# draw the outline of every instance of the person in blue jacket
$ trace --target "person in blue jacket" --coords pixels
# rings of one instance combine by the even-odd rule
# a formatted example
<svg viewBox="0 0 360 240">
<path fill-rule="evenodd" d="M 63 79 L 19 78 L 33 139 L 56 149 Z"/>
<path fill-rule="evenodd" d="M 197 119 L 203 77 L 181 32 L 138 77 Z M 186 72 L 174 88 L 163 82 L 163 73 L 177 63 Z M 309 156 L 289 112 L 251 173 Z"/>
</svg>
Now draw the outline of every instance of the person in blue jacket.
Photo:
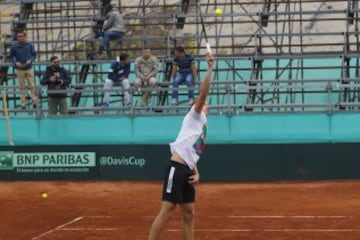
<svg viewBox="0 0 360 240">
<path fill-rule="evenodd" d="M 123 102 L 124 100 L 124 105 L 128 107 L 131 107 L 131 92 L 129 79 L 128 79 L 130 71 L 130 58 L 128 54 L 124 53 L 122 53 L 116 61 L 111 64 L 111 67 L 109 71 L 108 76 L 105 82 L 104 87 L 103 107 L 109 107 L 110 103 L 110 97 L 112 89 L 114 85 L 121 85 L 123 89 L 124 97 Z"/>
<path fill-rule="evenodd" d="M 36 108 L 37 101 L 37 97 L 35 95 L 35 89 L 34 72 L 31 64 L 35 61 L 36 57 L 36 52 L 32 44 L 26 41 L 26 36 L 25 32 L 17 32 L 17 42 L 12 45 L 10 51 L 10 59 L 13 63 L 16 70 L 17 79 L 19 80 L 19 84 L 21 100 L 21 108 L 24 109 L 26 108 L 26 97 L 25 82 L 25 78 L 27 81 L 28 87 L 30 91 L 33 107 Z"/>
</svg>

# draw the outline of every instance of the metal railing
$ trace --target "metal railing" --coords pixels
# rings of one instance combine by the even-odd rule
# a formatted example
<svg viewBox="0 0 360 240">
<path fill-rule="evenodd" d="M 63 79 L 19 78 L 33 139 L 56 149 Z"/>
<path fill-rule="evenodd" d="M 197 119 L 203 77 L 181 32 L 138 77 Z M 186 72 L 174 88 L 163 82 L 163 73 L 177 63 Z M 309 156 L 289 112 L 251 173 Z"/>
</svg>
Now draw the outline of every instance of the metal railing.
<svg viewBox="0 0 360 240">
<path fill-rule="evenodd" d="M 353 78 L 344 84 L 339 79 L 321 80 L 308 80 L 302 85 L 297 85 L 296 81 L 284 81 L 280 83 L 276 81 L 267 81 L 257 85 L 249 85 L 249 81 L 213 81 L 208 98 L 210 108 L 210 115 L 259 114 L 303 113 L 318 112 L 331 114 L 339 112 L 360 112 L 360 88 L 359 79 Z M 64 91 L 47 91 L 46 87 L 37 86 L 35 92 L 40 101 L 34 109 L 31 104 L 27 109 L 21 109 L 18 105 L 21 93 L 17 86 L 1 86 L 0 90 L 7 95 L 10 117 L 29 118 L 42 118 L 55 116 L 48 116 L 47 103 L 47 93 L 66 93 L 69 106 L 68 115 L 55 117 L 104 116 L 128 116 L 132 117 L 143 116 L 161 116 L 182 115 L 188 111 L 190 106 L 187 100 L 187 87 L 182 85 L 178 88 L 180 96 L 180 105 L 171 105 L 171 94 L 174 89 L 170 84 L 168 86 L 160 85 L 154 88 L 140 89 L 131 88 L 133 104 L 131 107 L 123 106 L 122 101 L 123 95 L 121 87 L 114 87 L 111 93 L 112 101 L 110 107 L 103 108 L 101 100 L 104 92 L 102 84 L 74 84 Z M 152 100 L 149 106 L 141 106 L 142 90 L 152 90 Z M 81 93 L 83 103 L 77 107 L 71 106 L 71 97 Z M 159 97 L 167 91 L 168 95 L 164 105 L 160 104 Z M 291 94 L 298 94 L 305 93 L 305 97 L 296 97 L 291 100 Z M 94 94 L 100 98 L 99 102 L 94 102 Z M 199 90 L 198 83 L 195 87 L 195 94 Z M 255 95 L 253 102 L 249 100 Z"/>
</svg>

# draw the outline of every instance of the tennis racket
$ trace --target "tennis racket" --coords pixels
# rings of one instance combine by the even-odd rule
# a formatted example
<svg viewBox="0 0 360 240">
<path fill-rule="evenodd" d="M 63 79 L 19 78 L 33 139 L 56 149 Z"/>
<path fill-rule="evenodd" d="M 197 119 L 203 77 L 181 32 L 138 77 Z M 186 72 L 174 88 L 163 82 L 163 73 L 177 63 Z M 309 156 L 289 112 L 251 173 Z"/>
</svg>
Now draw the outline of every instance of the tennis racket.
<svg viewBox="0 0 360 240">
<path fill-rule="evenodd" d="M 204 35 L 206 46 L 207 52 L 210 54 L 212 54 L 211 48 L 209 43 L 207 34 L 204 21 L 203 16 L 201 9 L 201 5 L 200 1 L 202 0 L 197 0 L 198 7 L 199 11 L 200 19 L 202 27 L 202 32 Z"/>
</svg>

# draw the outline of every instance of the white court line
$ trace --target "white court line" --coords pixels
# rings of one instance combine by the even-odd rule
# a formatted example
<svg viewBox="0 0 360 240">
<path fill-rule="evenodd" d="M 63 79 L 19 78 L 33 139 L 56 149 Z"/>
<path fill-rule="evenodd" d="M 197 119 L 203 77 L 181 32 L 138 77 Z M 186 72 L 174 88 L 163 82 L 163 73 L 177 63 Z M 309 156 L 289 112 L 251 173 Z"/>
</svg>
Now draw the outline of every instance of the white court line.
<svg viewBox="0 0 360 240">
<path fill-rule="evenodd" d="M 116 216 L 106 215 L 95 215 L 91 216 L 92 215 L 88 216 L 84 216 L 84 218 L 113 218 Z"/>
<path fill-rule="evenodd" d="M 198 232 L 360 232 L 360 229 L 196 229 L 193 231 Z M 115 231 L 120 230 L 119 228 L 61 228 L 60 231 Z M 183 230 L 179 229 L 167 229 L 164 231 L 173 232 L 179 232 Z"/>
<path fill-rule="evenodd" d="M 62 231 L 116 231 L 120 229 L 117 228 L 62 228 L 58 230 Z"/>
<path fill-rule="evenodd" d="M 195 229 L 194 232 L 360 232 L 360 229 L 240 229 L 215 229 Z M 77 228 L 65 227 L 71 224 L 85 218 L 113 218 L 117 216 L 105 215 L 95 215 L 91 216 L 81 216 L 74 219 L 70 221 L 56 227 L 31 239 L 36 240 L 41 238 L 55 231 L 117 231 L 122 230 L 119 228 L 101 228 L 93 227 L 95 228 L 83 227 L 79 227 Z M 268 219 L 275 219 L 298 218 L 333 218 L 337 219 L 342 218 L 352 218 L 356 216 L 334 215 L 327 216 L 321 215 L 257 215 L 229 215 L 227 216 L 205 216 L 211 218 L 229 218 Z M 165 231 L 172 232 L 179 232 L 183 230 L 179 229 L 165 229 Z M 157 216 L 141 216 L 147 218 L 153 218 Z"/>
<path fill-rule="evenodd" d="M 51 233 L 64 227 L 69 225 L 82 219 L 84 217 L 82 216 L 75 218 L 74 219 L 67 222 L 61 225 L 57 226 L 56 227 L 49 230 L 37 236 L 32 238 L 31 240 L 36 240 L 41 238 Z"/>
<path fill-rule="evenodd" d="M 331 216 L 327 216 L 323 215 L 324 216 L 312 215 L 272 215 L 264 216 L 266 215 L 261 216 L 261 215 L 258 216 L 254 215 L 256 216 L 248 215 L 250 216 L 240 215 L 231 215 L 229 216 L 207 216 L 210 218 L 267 218 L 265 219 L 270 218 L 353 218 L 353 216 L 344 216 L 340 215 L 336 216 L 336 215 Z"/>
<path fill-rule="evenodd" d="M 355 218 L 355 216 L 337 215 L 328 215 L 330 216 L 322 215 L 231 215 L 225 216 L 215 215 L 213 216 L 206 216 L 204 217 L 211 218 L 242 218 L 246 219 L 246 218 L 250 219 L 254 218 L 252 219 L 275 219 L 280 218 L 278 219 L 289 218 L 337 218 L 335 219 L 342 218 Z M 154 218 L 157 216 L 143 216 L 143 218 Z M 199 217 L 203 217 L 205 216 L 199 215 L 198 214 L 197 218 Z"/>
<path fill-rule="evenodd" d="M 193 231 L 198 232 L 360 232 L 360 229 L 196 229 Z M 179 229 L 168 229 L 164 231 L 173 232 L 179 232 L 183 230 Z"/>
</svg>

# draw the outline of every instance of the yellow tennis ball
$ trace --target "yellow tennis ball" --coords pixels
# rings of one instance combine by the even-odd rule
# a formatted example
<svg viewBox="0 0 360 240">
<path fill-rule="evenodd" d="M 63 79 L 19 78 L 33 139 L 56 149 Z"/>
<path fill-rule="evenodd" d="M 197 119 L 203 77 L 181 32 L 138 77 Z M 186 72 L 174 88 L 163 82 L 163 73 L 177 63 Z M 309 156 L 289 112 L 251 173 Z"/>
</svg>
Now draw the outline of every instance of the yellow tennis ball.
<svg viewBox="0 0 360 240">
<path fill-rule="evenodd" d="M 44 199 L 48 198 L 48 194 L 45 192 L 41 194 L 42 198 Z"/>
<path fill-rule="evenodd" d="M 214 12 L 216 16 L 221 16 L 222 14 L 222 10 L 218 8 L 214 11 Z"/>
</svg>

